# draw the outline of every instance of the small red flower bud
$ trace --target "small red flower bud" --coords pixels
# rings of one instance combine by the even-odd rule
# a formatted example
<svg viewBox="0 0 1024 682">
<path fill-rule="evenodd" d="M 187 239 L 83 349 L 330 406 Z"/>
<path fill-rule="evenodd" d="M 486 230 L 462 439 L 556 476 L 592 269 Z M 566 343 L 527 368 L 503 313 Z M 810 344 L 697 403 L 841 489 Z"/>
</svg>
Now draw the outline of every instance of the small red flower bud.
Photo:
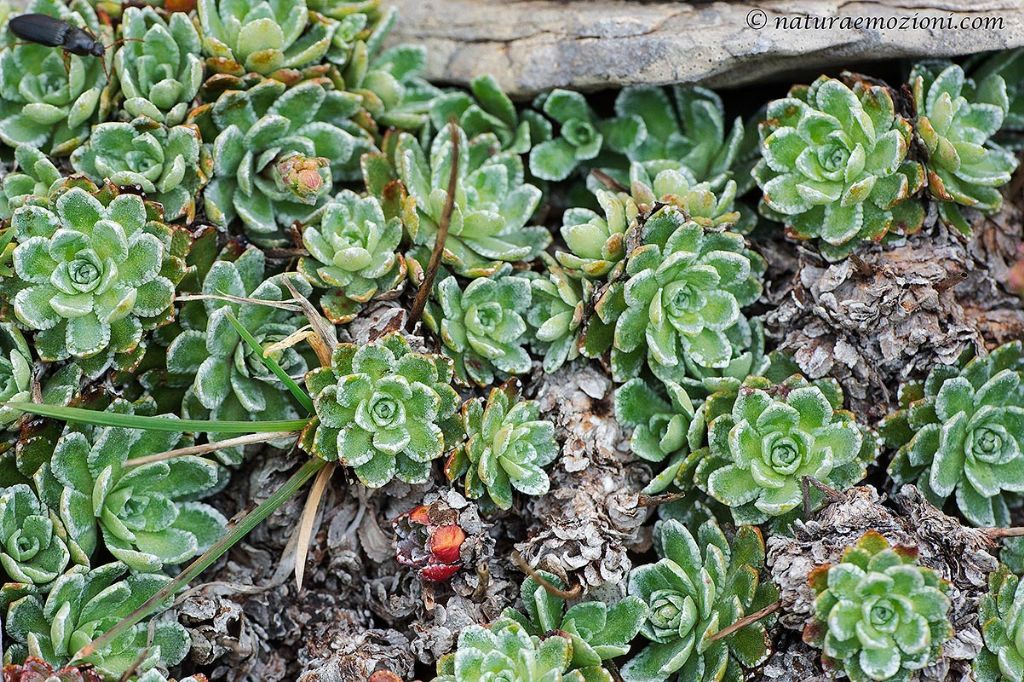
<svg viewBox="0 0 1024 682">
<path fill-rule="evenodd" d="M 431 536 L 429 548 L 431 553 L 438 563 L 452 564 L 458 562 L 460 558 L 460 548 L 466 537 L 465 532 L 457 525 L 453 524 L 437 528 Z"/>
<path fill-rule="evenodd" d="M 432 582 L 443 582 L 449 579 L 460 570 L 460 566 L 456 564 L 437 564 L 435 565 L 429 565 L 420 570 L 420 574 L 423 579 Z"/>
</svg>

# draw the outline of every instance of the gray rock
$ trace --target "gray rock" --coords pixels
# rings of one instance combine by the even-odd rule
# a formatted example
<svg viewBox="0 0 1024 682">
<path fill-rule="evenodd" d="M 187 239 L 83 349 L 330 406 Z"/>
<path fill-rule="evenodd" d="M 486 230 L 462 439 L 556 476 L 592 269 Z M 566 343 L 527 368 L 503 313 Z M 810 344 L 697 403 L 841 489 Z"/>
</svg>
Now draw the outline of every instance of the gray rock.
<svg viewBox="0 0 1024 682">
<path fill-rule="evenodd" d="M 511 96 L 526 97 L 558 86 L 589 90 L 635 84 L 699 83 L 714 87 L 742 85 L 790 72 L 849 66 L 867 60 L 953 56 L 1024 45 L 1024 4 L 1017 0 L 851 0 L 840 4 L 832 0 L 765 0 L 703 3 L 602 0 L 509 0 L 392 0 L 401 13 L 392 41 L 422 43 L 427 49 L 427 77 L 432 80 L 464 84 L 479 74 L 492 73 Z M 933 26 L 936 19 L 955 23 L 997 21 L 986 28 L 949 29 Z M 816 19 L 832 24 L 805 28 L 802 23 Z"/>
</svg>

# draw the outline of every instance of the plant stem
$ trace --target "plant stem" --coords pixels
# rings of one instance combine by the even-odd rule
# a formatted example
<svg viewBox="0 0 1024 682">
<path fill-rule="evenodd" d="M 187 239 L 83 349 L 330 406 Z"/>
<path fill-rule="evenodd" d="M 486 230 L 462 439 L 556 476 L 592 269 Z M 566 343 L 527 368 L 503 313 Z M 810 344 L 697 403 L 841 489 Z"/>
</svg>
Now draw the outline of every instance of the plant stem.
<svg viewBox="0 0 1024 682">
<path fill-rule="evenodd" d="M 309 419 L 258 421 L 232 421 L 173 419 L 158 417 L 121 414 L 103 411 L 24 402 L 8 402 L 6 406 L 19 411 L 69 422 L 103 426 L 121 427 L 166 432 L 239 433 L 300 432 L 308 423 Z"/>
<path fill-rule="evenodd" d="M 513 551 L 511 555 L 513 561 L 520 570 L 534 580 L 546 591 L 554 596 L 567 600 L 571 600 L 579 597 L 582 591 L 582 586 L 578 584 L 570 590 L 565 590 L 558 587 L 546 579 L 524 559 L 518 551 Z"/>
<path fill-rule="evenodd" d="M 149 599 L 109 630 L 89 643 L 76 653 L 72 660 L 81 660 L 104 648 L 129 629 L 151 615 L 166 600 L 198 576 L 296 493 L 311 478 L 328 464 L 325 460 L 314 457 L 308 460 L 279 488 L 266 500 L 246 514 L 216 543 Z"/>
<path fill-rule="evenodd" d="M 175 449 L 155 454 L 126 460 L 124 467 L 134 467 L 184 456 L 205 454 L 233 447 L 262 443 L 277 439 L 295 435 L 295 432 L 272 432 L 268 433 L 257 433 L 220 441 L 216 441 L 200 445 Z"/>
<path fill-rule="evenodd" d="M 416 293 L 407 323 L 407 329 L 411 330 L 421 317 L 438 271 L 448 233 L 456 195 L 459 165 L 459 142 L 458 127 L 453 119 L 449 124 L 452 143 L 452 163 L 450 169 L 446 198 L 430 258 L 424 279 Z"/>
<path fill-rule="evenodd" d="M 738 620 L 729 626 L 708 637 L 706 642 L 713 642 L 726 637 L 747 626 L 777 611 L 781 606 L 781 602 L 777 601 L 761 609 Z"/>
<path fill-rule="evenodd" d="M 1020 537 L 1024 536 L 1024 527 L 1014 527 L 1010 528 L 990 528 L 984 529 L 984 533 L 992 540 L 1012 537 Z"/>
</svg>

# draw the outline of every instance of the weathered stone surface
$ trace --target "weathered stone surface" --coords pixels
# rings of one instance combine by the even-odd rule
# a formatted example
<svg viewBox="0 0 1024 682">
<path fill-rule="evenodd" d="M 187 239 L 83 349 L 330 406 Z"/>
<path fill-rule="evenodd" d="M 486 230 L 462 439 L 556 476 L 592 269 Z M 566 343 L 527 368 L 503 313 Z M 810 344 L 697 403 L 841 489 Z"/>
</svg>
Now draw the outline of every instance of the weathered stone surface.
<svg viewBox="0 0 1024 682">
<path fill-rule="evenodd" d="M 764 0 L 749 2 L 640 2 L 625 0 L 511 0 L 393 0 L 401 15 L 392 37 L 395 42 L 414 41 L 428 48 L 427 76 L 433 80 L 464 84 L 479 74 L 492 73 L 510 94 L 524 97 L 559 86 L 589 90 L 633 84 L 701 83 L 714 87 L 741 85 L 790 71 L 852 66 L 866 60 L 952 56 L 1024 45 L 1024 3 L 1017 0 Z M 919 26 L 939 18 L 958 23 L 1002 19 L 1002 27 L 951 29 Z M 781 20 L 805 22 L 810 18 L 832 19 L 832 28 L 785 28 Z M 895 24 L 894 28 L 866 22 L 882 19 Z M 859 19 L 862 28 L 842 27 Z"/>
</svg>

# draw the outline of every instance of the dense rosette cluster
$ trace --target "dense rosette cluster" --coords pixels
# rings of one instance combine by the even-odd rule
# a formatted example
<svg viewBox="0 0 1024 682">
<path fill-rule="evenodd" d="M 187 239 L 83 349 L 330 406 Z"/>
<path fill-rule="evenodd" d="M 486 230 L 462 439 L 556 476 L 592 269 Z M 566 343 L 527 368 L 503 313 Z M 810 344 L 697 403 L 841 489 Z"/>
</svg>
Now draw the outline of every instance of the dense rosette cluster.
<svg viewBox="0 0 1024 682">
<path fill-rule="evenodd" d="M 579 341 L 587 305 L 591 303 L 593 292 L 593 284 L 585 279 L 573 279 L 546 254 L 543 255 L 548 269 L 544 275 L 531 278 L 532 298 L 531 306 L 527 312 L 527 321 L 534 331 L 532 344 L 537 351 L 543 354 L 543 368 L 546 373 L 554 372 L 566 362 L 576 359 L 579 355 Z"/>
<path fill-rule="evenodd" d="M 318 217 L 318 222 L 305 227 L 302 232 L 302 242 L 309 254 L 299 259 L 298 271 L 306 276 L 315 287 L 330 289 L 320 300 L 325 312 L 331 320 L 339 323 L 351 320 L 363 304 L 376 296 L 398 293 L 405 280 L 406 270 L 404 258 L 397 252 L 402 236 L 402 226 L 399 217 L 386 219 L 379 201 L 373 197 L 361 197 L 345 189 L 328 203 Z"/>
<path fill-rule="evenodd" d="M 271 357 L 291 377 L 301 377 L 311 365 L 302 349 L 283 342 L 305 324 L 305 318 L 292 307 L 275 305 L 292 298 L 288 284 L 305 297 L 313 292 L 305 278 L 294 273 L 283 273 L 266 277 L 264 253 L 251 246 L 233 261 L 224 259 L 214 262 L 202 284 L 203 302 L 191 302 L 182 317 L 183 329 L 167 349 L 166 367 L 169 371 L 194 378 L 185 404 L 190 416 L 201 416 L 207 410 L 210 418 L 220 420 L 292 419 L 298 417 L 297 407 L 279 378 L 268 369 L 258 351 L 242 338 L 230 318 L 234 317 L 251 334 L 266 356 Z M 240 458 L 240 451 L 232 451 L 231 458 Z M 230 245 L 222 256 L 230 256 Z"/>
<path fill-rule="evenodd" d="M 866 682 L 870 680 L 909 680 L 911 674 L 934 661 L 942 645 L 954 633 L 947 614 L 950 607 L 947 584 L 934 570 L 920 566 L 917 561 L 917 549 L 904 547 L 891 547 L 888 541 L 876 531 L 869 531 L 854 545 L 845 550 L 839 564 L 818 566 L 809 578 L 816 593 L 814 621 L 805 628 L 804 640 L 823 650 L 823 660 L 842 667 L 852 682 Z"/>
<path fill-rule="evenodd" d="M 442 259 L 461 275 L 472 277 L 486 276 L 497 271 L 502 262 L 532 260 L 550 243 L 550 235 L 544 227 L 526 226 L 540 202 L 541 190 L 524 182 L 524 172 L 521 159 L 515 154 L 501 153 L 481 158 L 479 154 L 473 154 L 464 131 L 456 128 L 459 141 L 456 192 Z M 452 164 L 455 160 L 450 126 L 445 126 L 435 137 L 427 153 L 414 136 L 404 133 L 399 136 L 395 152 L 397 174 L 410 198 L 402 217 L 407 231 L 415 244 L 432 248 L 443 216 Z M 372 186 L 378 181 L 367 177 L 367 185 Z"/>
<path fill-rule="evenodd" d="M 698 183 L 708 183 L 715 190 L 721 190 L 730 179 L 738 183 L 738 194 L 744 194 L 753 186 L 750 171 L 759 155 L 753 126 L 746 128 L 738 116 L 727 130 L 724 105 L 717 94 L 707 88 L 678 86 L 667 89 L 649 86 L 625 87 L 616 98 L 615 109 L 619 116 L 639 116 L 644 122 L 647 135 L 638 146 L 628 152 L 629 159 L 656 170 L 665 161 L 683 165 Z"/>
<path fill-rule="evenodd" d="M 925 184 L 922 165 L 907 158 L 913 134 L 910 122 L 897 113 L 892 92 L 885 86 L 857 80 L 850 87 L 842 81 L 822 76 L 810 86 L 793 87 L 788 97 L 770 103 L 760 130 L 763 157 L 754 169 L 754 176 L 763 191 L 762 210 L 768 217 L 785 223 L 794 236 L 802 239 L 821 238 L 823 251 L 829 258 L 844 258 L 860 240 L 882 240 L 888 233 L 907 234 L 920 228 L 925 215 L 921 203 L 911 198 Z"/>
<path fill-rule="evenodd" d="M 597 314 L 604 325 L 614 325 L 614 333 L 599 336 L 596 328 L 587 332 L 597 337 L 587 340 L 588 353 L 592 355 L 602 352 L 610 340 L 613 374 L 618 381 L 638 376 L 644 361 L 662 381 L 680 381 L 686 374 L 685 357 L 704 367 L 725 368 L 732 362 L 735 353 L 732 342 L 726 332 L 742 318 L 741 309 L 757 300 L 762 290 L 761 277 L 765 268 L 764 259 L 746 247 L 743 237 L 735 233 L 707 230 L 674 207 L 666 207 L 647 220 L 641 236 L 642 244 L 631 252 L 626 266 L 624 282 L 616 282 L 606 290 L 597 304 Z"/>
<path fill-rule="evenodd" d="M 474 624 L 461 630 L 455 653 L 441 658 L 437 666 L 438 675 L 433 682 L 586 682 L 581 672 L 569 670 L 572 659 L 572 641 L 559 633 L 531 636 L 521 624 L 513 620 L 501 618 L 487 628 Z"/>
<path fill-rule="evenodd" d="M 502 612 L 502 619 L 510 619 L 520 623 L 531 636 L 540 637 L 556 631 L 570 638 L 572 643 L 571 669 L 578 672 L 589 682 L 611 682 L 614 678 L 603 666 L 603 661 L 625 655 L 647 617 L 647 605 L 638 597 L 630 595 L 611 605 L 595 600 L 581 602 L 567 608 L 564 598 L 554 595 L 532 578 L 525 578 L 520 589 L 523 612 L 508 607 Z M 551 574 L 541 571 L 539 576 L 558 589 L 564 589 L 563 581 Z"/>
<path fill-rule="evenodd" d="M 651 682 L 669 679 L 678 673 L 680 678 L 705 682 L 720 680 L 738 682 L 744 678 L 743 669 L 757 666 L 767 658 L 769 641 L 764 620 L 753 623 L 726 637 L 713 638 L 715 634 L 772 602 L 778 594 L 773 584 L 759 582 L 765 556 L 763 541 L 757 529 L 747 526 L 739 528 L 731 544 L 714 521 L 710 520 L 701 525 L 696 537 L 677 520 L 660 521 L 655 530 L 655 547 L 660 558 L 656 563 L 639 566 L 630 573 L 628 593 L 638 597 L 648 606 L 648 618 L 639 631 L 650 642 L 621 668 L 624 682 Z"/>
<path fill-rule="evenodd" d="M 53 361 L 70 357 L 89 358 L 107 352 L 128 353 L 138 348 L 145 328 L 152 328 L 170 313 L 176 285 L 168 276 L 180 278 L 184 265 L 175 253 L 173 230 L 149 219 L 145 205 L 139 196 L 102 193 L 99 199 L 78 186 L 61 193 L 52 210 L 37 206 L 23 206 L 15 211 L 11 221 L 15 239 L 14 264 L 20 289 L 14 299 L 14 311 L 20 323 L 37 332 L 34 336 L 35 347 L 44 360 Z"/>
<path fill-rule="evenodd" d="M 109 64 L 111 51 L 104 57 L 69 55 L 67 67 L 61 50 L 39 44 L 21 41 L 6 26 L 2 38 L 3 48 L 0 52 L 0 140 L 13 148 L 25 143 L 56 156 L 68 155 L 88 137 L 90 125 L 107 117 L 111 107 L 110 84 L 104 72 L 104 59 Z M 102 27 L 95 11 L 87 0 L 33 0 L 26 9 L 30 13 L 44 14 L 92 32 L 104 45 L 112 41 L 109 30 Z"/>
<path fill-rule="evenodd" d="M 1001 566 L 989 575 L 989 593 L 983 597 L 978 607 L 979 618 L 984 638 L 984 647 L 974 660 L 973 671 L 978 682 L 1021 682 L 1024 678 L 1024 583 L 1005 566 Z"/>
<path fill-rule="evenodd" d="M 762 523 L 770 518 L 782 516 L 797 508 L 802 500 L 802 480 L 806 476 L 842 491 L 863 478 L 867 467 L 861 456 L 866 436 L 851 413 L 842 409 L 842 392 L 834 382 L 819 381 L 812 385 L 799 375 L 795 375 L 776 387 L 765 379 L 751 378 L 740 387 L 731 412 L 714 418 L 709 425 L 709 455 L 698 464 L 697 477 L 699 486 L 718 501 L 730 507 L 736 523 Z"/>
<path fill-rule="evenodd" d="M 199 0 L 197 7 L 199 22 L 202 32 L 202 51 L 208 56 L 211 70 L 238 75 L 251 71 L 267 76 L 282 68 L 298 68 L 321 60 L 329 49 L 336 24 L 308 10 L 305 0 Z"/>
<path fill-rule="evenodd" d="M 550 122 L 537 112 L 531 110 L 517 111 L 515 105 L 502 90 L 493 76 L 486 74 L 473 78 L 469 85 L 469 92 L 456 91 L 446 92 L 434 97 L 430 105 L 430 119 L 435 128 L 439 130 L 455 119 L 471 141 L 482 135 L 492 135 L 497 138 L 501 150 L 519 154 L 526 154 L 534 144 L 550 139 L 552 128 Z"/>
<path fill-rule="evenodd" d="M 443 343 L 443 352 L 454 360 L 456 375 L 465 380 L 470 380 L 482 386 L 493 383 L 496 377 L 525 374 L 531 369 L 531 359 L 524 346 L 528 338 L 529 328 L 525 319 L 531 310 L 532 292 L 531 281 L 526 277 L 513 274 L 511 266 L 505 265 L 492 276 L 475 279 L 462 289 L 457 278 L 449 276 L 436 285 L 433 301 L 424 313 L 424 320 L 430 329 L 439 335 Z"/>
<path fill-rule="evenodd" d="M 554 435 L 553 422 L 541 419 L 538 402 L 521 400 L 518 390 L 509 384 L 491 390 L 486 402 L 481 398 L 469 400 L 462 406 L 462 425 L 467 439 L 453 452 L 446 465 L 446 473 L 450 480 L 463 478 L 467 495 L 474 500 L 485 496 L 500 509 L 510 509 L 514 490 L 530 496 L 547 494 L 550 483 L 544 468 L 558 457 L 559 447 Z"/>
<path fill-rule="evenodd" d="M 156 572 L 164 567 L 182 564 L 204 551 L 220 537 L 226 524 L 225 518 L 213 508 L 195 500 L 209 495 L 219 483 L 220 471 L 216 464 L 196 456 L 183 456 L 164 461 L 137 463 L 132 461 L 171 450 L 183 442 L 182 433 L 147 431 L 117 427 L 68 430 L 58 441 L 49 465 L 36 476 L 37 484 L 46 500 L 59 500 L 60 517 L 75 556 L 91 557 L 101 543 L 116 558 L 136 572 Z M 118 400 L 107 411 L 122 414 L 133 414 L 133 407 Z M 176 419 L 175 415 L 162 415 L 168 419 Z"/>
<path fill-rule="evenodd" d="M 556 252 L 557 261 L 574 275 L 595 279 L 610 278 L 622 268 L 615 268 L 625 257 L 627 232 L 634 224 L 639 212 L 638 208 L 628 195 L 598 188 L 593 194 L 603 213 L 588 208 L 578 207 L 568 208 L 563 214 L 560 232 L 569 250 Z"/>
<path fill-rule="evenodd" d="M 14 150 L 15 168 L 6 173 L 2 180 L 2 191 L 0 191 L 0 219 L 9 220 L 14 210 L 25 204 L 32 204 L 46 207 L 50 205 L 51 195 L 56 192 L 63 178 L 61 172 L 46 155 L 34 147 L 22 144 Z"/>
<path fill-rule="evenodd" d="M 0 491 L 0 565 L 6 578 L 10 582 L 45 588 L 63 573 L 72 557 L 63 539 L 64 529 L 60 522 L 38 498 L 32 488 L 24 484 L 16 484 Z"/>
<path fill-rule="evenodd" d="M 530 172 L 539 179 L 552 181 L 565 180 L 581 164 L 596 158 L 603 149 L 620 154 L 626 154 L 637 147 L 647 137 L 644 122 L 640 116 L 632 114 L 618 116 L 608 119 L 599 119 L 584 97 L 577 92 L 557 89 L 538 97 L 533 106 L 559 126 L 553 139 L 535 140 L 529 156 Z M 551 138 L 551 131 L 547 129 L 545 138 Z"/>
<path fill-rule="evenodd" d="M 880 430 L 890 446 L 899 449 L 888 469 L 896 484 L 915 483 L 933 503 L 941 507 L 951 496 L 967 520 L 978 526 L 1005 526 L 1010 524 L 1009 508 L 1024 490 L 1024 398 L 1022 344 L 1018 341 L 1003 345 L 988 355 L 974 358 L 962 366 L 936 365 L 924 382 L 912 382 L 902 386 L 899 394 L 900 410 L 886 418 Z"/>
<path fill-rule="evenodd" d="M 222 94 L 214 104 L 194 113 L 194 118 L 202 124 L 204 140 L 213 140 L 213 176 L 204 193 L 206 214 L 217 225 L 226 226 L 237 217 L 252 240 L 264 246 L 285 244 L 287 240 L 282 231 L 297 220 L 308 218 L 330 193 L 333 185 L 333 175 L 345 166 L 353 152 L 353 136 L 339 125 L 354 112 L 357 102 L 347 93 L 328 88 L 314 79 L 289 88 L 279 81 L 266 78 L 247 90 L 230 90 Z"/>
<path fill-rule="evenodd" d="M 1010 106 L 1006 84 L 999 74 L 990 74 L 977 82 L 967 79 L 962 68 L 954 63 L 926 63 L 916 64 L 910 78 L 918 115 L 916 131 L 928 154 L 925 165 L 930 193 L 940 201 L 940 213 L 945 220 L 965 233 L 970 233 L 971 225 L 959 210 L 959 206 L 971 207 L 988 214 L 998 211 L 1002 204 L 1002 196 L 998 188 L 1008 183 L 1018 162 L 1012 153 L 995 145 L 991 139 L 1001 128 Z"/>
<path fill-rule="evenodd" d="M 132 117 L 143 116 L 171 127 L 182 123 L 201 86 L 204 74 L 199 32 L 186 13 L 174 12 L 165 20 L 153 7 L 126 7 L 122 17 L 122 34 L 125 41 L 113 58 L 120 87 L 125 98 L 123 108 Z"/>
<path fill-rule="evenodd" d="M 444 356 L 413 352 L 407 340 L 398 333 L 392 333 L 373 343 L 361 346 L 342 344 L 334 351 L 330 367 L 317 368 L 307 374 L 306 383 L 315 405 L 317 420 L 310 424 L 303 437 L 304 447 L 317 456 L 352 467 L 359 480 L 368 487 L 379 488 L 396 477 L 407 483 L 423 483 L 428 479 L 432 460 L 440 458 L 460 434 L 456 414 L 460 398 L 451 385 L 453 375 L 451 363 Z"/>
<path fill-rule="evenodd" d="M 203 145 L 199 131 L 194 125 L 180 125 L 169 128 L 141 117 L 131 123 L 111 122 L 94 126 L 90 139 L 72 154 L 71 161 L 74 168 L 96 182 L 109 181 L 119 186 L 139 186 L 148 198 L 161 203 L 165 219 L 174 220 L 185 216 L 187 222 L 194 220 L 196 197 L 207 182 L 212 168 L 212 160 Z"/>
<path fill-rule="evenodd" d="M 46 597 L 33 594 L 20 598 L 9 606 L 5 620 L 5 632 L 13 641 L 4 648 L 4 663 L 22 663 L 29 656 L 41 659 L 53 666 L 64 666 L 84 646 L 111 628 L 145 601 L 156 594 L 171 579 L 161 574 L 126 574 L 128 568 L 118 561 L 91 569 L 77 565 L 57 579 Z M 143 622 L 128 629 L 108 646 L 85 657 L 83 663 L 92 664 L 104 679 L 117 679 L 131 668 L 141 673 L 160 665 L 175 665 L 183 659 L 190 645 L 189 635 L 177 621 L 160 620 L 151 624 Z"/>
</svg>

